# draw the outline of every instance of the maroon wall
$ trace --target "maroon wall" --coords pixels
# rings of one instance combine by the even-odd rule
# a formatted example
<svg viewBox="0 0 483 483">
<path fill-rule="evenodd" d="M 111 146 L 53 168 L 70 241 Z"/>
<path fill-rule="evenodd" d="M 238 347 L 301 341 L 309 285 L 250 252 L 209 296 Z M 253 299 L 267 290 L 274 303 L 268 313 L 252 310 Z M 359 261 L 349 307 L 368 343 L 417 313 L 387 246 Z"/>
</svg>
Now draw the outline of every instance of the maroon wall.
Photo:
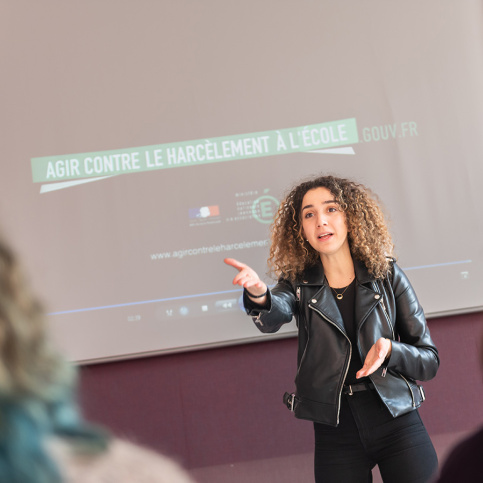
<svg viewBox="0 0 483 483">
<path fill-rule="evenodd" d="M 188 468 L 192 468 L 312 452 L 311 422 L 296 420 L 281 402 L 282 392 L 292 390 L 296 359 L 296 338 L 291 338 L 201 351 L 169 355 L 88 366 L 81 369 L 81 401 L 87 418 L 110 427 L 116 434 L 152 447 L 177 458 Z M 483 386 L 478 357 L 479 340 L 483 325 L 483 312 L 429 320 L 430 330 L 440 352 L 441 366 L 436 378 L 424 384 L 428 398 L 420 410 L 430 434 L 464 431 L 474 428 L 483 421 Z"/>
</svg>

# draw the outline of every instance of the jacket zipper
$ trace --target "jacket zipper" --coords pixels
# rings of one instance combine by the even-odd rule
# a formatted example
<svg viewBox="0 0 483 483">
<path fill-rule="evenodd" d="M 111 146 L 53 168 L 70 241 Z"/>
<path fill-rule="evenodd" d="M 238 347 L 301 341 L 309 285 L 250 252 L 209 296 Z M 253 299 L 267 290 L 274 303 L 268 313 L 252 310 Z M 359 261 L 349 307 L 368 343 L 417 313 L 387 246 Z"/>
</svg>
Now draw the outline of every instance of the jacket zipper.
<svg viewBox="0 0 483 483">
<path fill-rule="evenodd" d="M 307 330 L 307 341 L 305 346 L 304 351 L 300 360 L 300 362 L 297 371 L 297 378 L 298 376 L 301 368 L 306 354 L 310 339 L 310 337 Z"/>
<path fill-rule="evenodd" d="M 254 322 L 260 325 L 260 326 L 264 326 L 263 322 L 261 320 L 261 312 L 259 312 L 259 314 L 255 317 L 252 318 Z"/>
<path fill-rule="evenodd" d="M 307 339 L 306 344 L 297 369 L 297 376 L 299 375 L 301 367 L 305 358 L 310 339 L 310 335 L 307 326 L 305 326 L 305 327 L 307 334 Z M 296 293 L 296 297 L 299 302 L 300 302 L 300 293 L 301 291 L 300 286 L 297 286 Z M 304 317 L 304 322 L 306 325 L 305 319 Z"/>
<path fill-rule="evenodd" d="M 381 295 L 380 304 L 383 312 L 388 323 L 392 335 L 392 339 L 395 340 L 395 336 L 393 324 L 392 324 L 385 305 L 384 302 L 384 298 L 382 294 Z M 373 288 L 376 289 L 374 282 L 373 283 Z"/>
<path fill-rule="evenodd" d="M 399 374 L 401 378 L 405 381 L 411 395 L 412 400 L 412 404 L 415 409 L 416 405 L 416 404 L 413 393 L 411 389 L 411 387 L 409 383 L 405 377 L 401 374 Z"/>
<path fill-rule="evenodd" d="M 385 306 L 384 302 L 381 297 L 381 307 L 383 311 L 387 321 L 391 330 L 392 335 L 392 339 L 395 340 L 395 337 L 394 328 L 391 322 Z"/>
<path fill-rule="evenodd" d="M 331 324 L 339 330 L 349 342 L 350 353 L 349 354 L 349 361 L 351 360 L 352 354 L 352 345 L 348 337 L 338 326 L 325 316 L 317 309 L 309 304 L 310 308 L 316 312 L 325 320 Z M 341 402 L 341 398 L 343 385 L 342 383 L 339 393 L 338 397 L 337 420 L 337 426 L 339 423 L 340 410 Z M 346 367 L 344 375 L 343 382 L 345 381 L 349 368 L 349 364 L 346 364 Z M 305 351 L 304 354 L 305 356 Z"/>
</svg>

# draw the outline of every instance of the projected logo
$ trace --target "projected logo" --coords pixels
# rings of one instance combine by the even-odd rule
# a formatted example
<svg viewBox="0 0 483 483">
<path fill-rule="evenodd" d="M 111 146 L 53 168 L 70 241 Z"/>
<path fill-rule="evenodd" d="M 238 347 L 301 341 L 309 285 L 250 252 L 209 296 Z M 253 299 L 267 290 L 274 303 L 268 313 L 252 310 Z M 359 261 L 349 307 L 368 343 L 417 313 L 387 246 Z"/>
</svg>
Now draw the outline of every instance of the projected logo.
<svg viewBox="0 0 483 483">
<path fill-rule="evenodd" d="M 221 221 L 220 214 L 220 210 L 218 205 L 213 205 L 211 206 L 205 206 L 189 209 L 190 226 L 193 226 L 209 224 L 220 223 Z"/>
<path fill-rule="evenodd" d="M 273 220 L 276 213 L 279 205 L 279 201 L 275 197 L 267 195 L 263 195 L 255 200 L 252 205 L 252 215 L 255 220 L 261 223 L 266 224 L 270 224 Z"/>
<path fill-rule="evenodd" d="M 198 208 L 194 208 L 189 210 L 189 218 L 192 219 L 208 218 L 209 217 L 219 216 L 220 213 L 219 206 L 215 205 L 213 206 L 206 206 Z"/>
</svg>

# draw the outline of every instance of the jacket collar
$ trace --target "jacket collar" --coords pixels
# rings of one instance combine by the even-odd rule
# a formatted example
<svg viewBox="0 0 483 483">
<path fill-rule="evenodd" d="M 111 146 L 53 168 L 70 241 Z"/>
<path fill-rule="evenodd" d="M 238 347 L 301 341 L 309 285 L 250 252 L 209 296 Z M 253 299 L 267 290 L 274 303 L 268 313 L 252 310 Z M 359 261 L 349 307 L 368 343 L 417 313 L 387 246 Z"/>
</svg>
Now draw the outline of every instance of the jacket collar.
<svg viewBox="0 0 483 483">
<path fill-rule="evenodd" d="M 306 285 L 318 286 L 319 288 L 310 301 L 309 306 L 313 307 L 328 320 L 338 326 L 343 333 L 347 333 L 339 310 L 333 296 L 330 288 L 326 281 L 322 264 L 320 261 L 319 263 L 305 271 L 299 284 Z M 354 259 L 354 264 L 356 279 L 355 306 L 354 317 L 359 330 L 369 314 L 378 302 L 380 295 L 373 287 L 372 283 L 375 279 L 371 276 L 363 263 Z"/>
</svg>

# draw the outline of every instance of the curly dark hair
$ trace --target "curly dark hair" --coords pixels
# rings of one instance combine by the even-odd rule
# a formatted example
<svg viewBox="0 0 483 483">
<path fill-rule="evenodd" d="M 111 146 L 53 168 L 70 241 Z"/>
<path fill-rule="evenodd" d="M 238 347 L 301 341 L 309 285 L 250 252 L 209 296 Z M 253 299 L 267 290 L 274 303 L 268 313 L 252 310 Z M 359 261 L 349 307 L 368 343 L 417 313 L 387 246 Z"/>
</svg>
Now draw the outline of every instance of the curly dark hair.
<svg viewBox="0 0 483 483">
<path fill-rule="evenodd" d="M 351 253 L 354 258 L 363 262 L 371 274 L 377 278 L 385 278 L 389 269 L 394 247 L 380 204 L 375 194 L 369 189 L 363 185 L 350 180 L 333 176 L 321 176 L 303 182 L 294 187 L 281 203 L 271 228 L 271 245 L 268 263 L 270 272 L 278 277 L 283 277 L 293 281 L 307 268 L 316 264 L 320 259 L 320 254 L 302 237 L 302 223 L 301 214 L 302 200 L 308 191 L 321 187 L 328 189 L 334 196 L 341 209 L 345 213 L 347 226 L 349 232 L 348 236 Z"/>
</svg>

